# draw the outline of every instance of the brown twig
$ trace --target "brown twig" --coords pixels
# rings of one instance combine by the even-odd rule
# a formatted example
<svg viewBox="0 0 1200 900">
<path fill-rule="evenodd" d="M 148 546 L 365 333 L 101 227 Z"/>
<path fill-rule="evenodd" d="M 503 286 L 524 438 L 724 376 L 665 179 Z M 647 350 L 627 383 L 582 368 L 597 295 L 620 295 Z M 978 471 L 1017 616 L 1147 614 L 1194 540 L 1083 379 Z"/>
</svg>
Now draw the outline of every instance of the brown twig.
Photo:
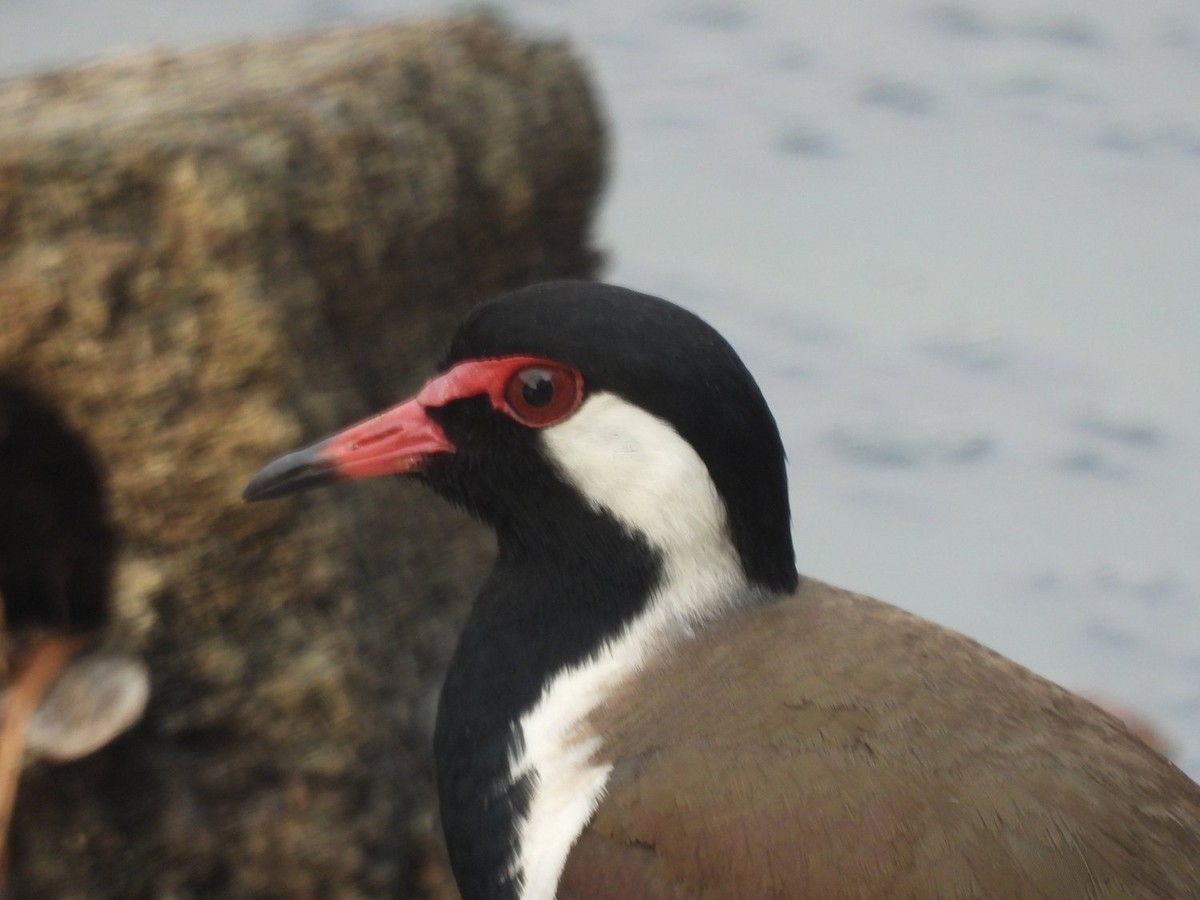
<svg viewBox="0 0 1200 900">
<path fill-rule="evenodd" d="M 22 764 L 28 726 L 43 696 L 72 657 L 91 640 L 90 636 L 51 633 L 40 638 L 30 650 L 23 665 L 9 687 L 6 706 L 0 726 L 0 899 L 7 894 L 9 831 Z"/>
</svg>

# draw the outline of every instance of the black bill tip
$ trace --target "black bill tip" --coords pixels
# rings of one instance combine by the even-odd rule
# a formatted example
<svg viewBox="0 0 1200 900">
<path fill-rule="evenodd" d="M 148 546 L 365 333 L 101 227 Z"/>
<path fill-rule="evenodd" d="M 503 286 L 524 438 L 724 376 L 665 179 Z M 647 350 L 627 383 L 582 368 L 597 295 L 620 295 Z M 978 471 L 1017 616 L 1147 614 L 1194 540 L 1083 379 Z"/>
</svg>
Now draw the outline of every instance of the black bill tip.
<svg viewBox="0 0 1200 900">
<path fill-rule="evenodd" d="M 269 463 L 252 478 L 242 493 L 242 500 L 249 502 L 271 499 L 340 480 L 336 466 L 320 454 L 321 443 L 285 455 Z"/>
</svg>

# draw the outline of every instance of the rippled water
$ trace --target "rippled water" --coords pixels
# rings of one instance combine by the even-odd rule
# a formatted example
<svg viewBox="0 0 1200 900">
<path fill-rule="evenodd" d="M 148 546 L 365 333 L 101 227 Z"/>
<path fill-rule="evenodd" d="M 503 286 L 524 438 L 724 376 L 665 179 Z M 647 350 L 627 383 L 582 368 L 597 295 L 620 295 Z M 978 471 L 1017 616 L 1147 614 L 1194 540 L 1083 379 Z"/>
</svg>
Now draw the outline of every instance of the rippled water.
<svg viewBox="0 0 1200 900">
<path fill-rule="evenodd" d="M 727 332 L 764 383 L 789 447 L 796 534 L 802 571 L 875 594 L 961 630 L 1071 687 L 1141 709 L 1168 732 L 1186 769 L 1200 777 L 1200 365 L 1200 8 L 1185 0 L 1066 2 L 810 2 L 523 0 L 489 7 L 528 28 L 568 36 L 589 60 L 609 106 L 617 159 L 600 233 L 612 259 L 610 278 L 690 304 Z M 452 4 L 322 0 L 194 3 L 187 0 L 0 0 L 0 70 L 9 72 L 149 42 L 176 44 L 453 8 Z"/>
</svg>

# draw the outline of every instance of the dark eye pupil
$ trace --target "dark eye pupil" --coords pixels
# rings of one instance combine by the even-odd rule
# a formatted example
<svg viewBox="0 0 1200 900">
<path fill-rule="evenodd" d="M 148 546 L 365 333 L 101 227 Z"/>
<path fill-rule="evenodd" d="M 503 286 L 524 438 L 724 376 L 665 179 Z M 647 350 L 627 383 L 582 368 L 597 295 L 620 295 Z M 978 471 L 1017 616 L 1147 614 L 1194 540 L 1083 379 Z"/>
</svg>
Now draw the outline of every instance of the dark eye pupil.
<svg viewBox="0 0 1200 900">
<path fill-rule="evenodd" d="M 522 398 L 530 407 L 539 408 L 546 406 L 554 399 L 554 387 L 552 379 L 549 373 L 543 370 L 535 370 L 521 374 L 521 388 Z"/>
</svg>

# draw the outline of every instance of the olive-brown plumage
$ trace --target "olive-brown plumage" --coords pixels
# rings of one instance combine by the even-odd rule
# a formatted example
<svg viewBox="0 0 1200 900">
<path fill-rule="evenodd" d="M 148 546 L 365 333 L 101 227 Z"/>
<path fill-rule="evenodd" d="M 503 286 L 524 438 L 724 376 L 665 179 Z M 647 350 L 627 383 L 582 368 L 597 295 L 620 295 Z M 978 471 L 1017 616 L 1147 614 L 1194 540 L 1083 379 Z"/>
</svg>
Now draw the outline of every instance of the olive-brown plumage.
<svg viewBox="0 0 1200 900">
<path fill-rule="evenodd" d="M 677 647 L 592 714 L 589 722 L 603 738 L 601 754 L 615 763 L 604 799 L 567 860 L 558 900 L 610 897 L 679 898 L 785 897 L 1176 898 L 1200 896 L 1200 787 L 1093 705 L 962 636 L 869 598 L 806 579 L 794 595 L 731 616 Z"/>
</svg>

